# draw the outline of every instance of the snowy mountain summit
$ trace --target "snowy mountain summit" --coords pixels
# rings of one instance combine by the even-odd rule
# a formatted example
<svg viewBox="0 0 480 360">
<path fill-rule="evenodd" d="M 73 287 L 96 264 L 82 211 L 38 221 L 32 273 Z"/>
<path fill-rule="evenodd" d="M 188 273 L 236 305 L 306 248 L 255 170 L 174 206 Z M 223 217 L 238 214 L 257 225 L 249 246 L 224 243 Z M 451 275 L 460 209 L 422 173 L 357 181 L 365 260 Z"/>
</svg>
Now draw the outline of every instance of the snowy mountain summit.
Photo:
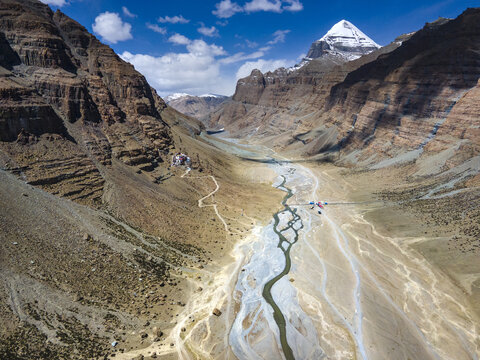
<svg viewBox="0 0 480 360">
<path fill-rule="evenodd" d="M 349 21 L 343 20 L 334 25 L 323 37 L 312 44 L 307 56 L 307 60 L 328 56 L 332 56 L 338 58 L 348 61 L 352 61 L 381 47 Z"/>
<path fill-rule="evenodd" d="M 191 96 L 190 94 L 184 93 L 174 93 L 164 97 L 164 99 L 167 104 L 172 101 L 186 97 Z"/>
<path fill-rule="evenodd" d="M 175 93 L 164 98 L 164 99 L 168 105 L 182 113 L 199 119 L 216 110 L 221 104 L 229 99 L 229 97 L 211 93 L 198 96 L 182 93 Z"/>
<path fill-rule="evenodd" d="M 164 100 L 168 103 L 189 98 L 195 99 L 193 98 L 217 99 L 223 99 L 227 98 L 227 96 L 208 93 L 210 94 L 205 94 L 197 96 L 186 93 L 174 93 L 164 97 Z"/>
</svg>

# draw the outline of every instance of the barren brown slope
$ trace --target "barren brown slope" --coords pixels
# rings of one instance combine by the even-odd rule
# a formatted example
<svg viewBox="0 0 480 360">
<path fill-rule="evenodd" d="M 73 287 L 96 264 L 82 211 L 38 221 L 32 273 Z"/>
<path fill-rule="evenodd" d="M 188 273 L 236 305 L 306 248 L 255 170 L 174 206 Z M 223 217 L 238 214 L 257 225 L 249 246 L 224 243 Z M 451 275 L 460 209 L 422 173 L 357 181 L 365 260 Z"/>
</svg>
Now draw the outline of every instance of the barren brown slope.
<svg viewBox="0 0 480 360">
<path fill-rule="evenodd" d="M 458 102 L 467 92 L 476 87 L 479 77 L 480 55 L 480 29 L 479 25 L 480 9 L 468 9 L 456 19 L 429 24 L 415 34 L 398 49 L 350 73 L 343 82 L 333 88 L 325 108 L 325 115 L 320 121 L 337 127 L 342 147 L 349 149 L 364 150 L 365 157 L 375 154 L 380 158 L 393 156 L 399 151 L 422 149 L 428 150 L 431 142 L 441 141 L 437 129 L 441 133 L 450 127 L 448 118 Z M 467 139 L 458 131 L 451 137 L 452 143 Z M 468 121 L 456 124 L 467 132 L 470 126 Z M 479 145 L 470 136 L 469 141 L 475 147 Z"/>
<path fill-rule="evenodd" d="M 260 216 L 269 199 L 258 200 L 243 176 L 246 170 L 238 171 L 234 159 L 195 139 L 202 127 L 199 122 L 168 107 L 133 66 L 124 62 L 107 46 L 102 44 L 82 26 L 59 11 L 53 13 L 48 6 L 33 0 L 0 0 L 0 130 L 0 228 L 0 355 L 1 359 L 101 358 L 109 354 L 147 346 L 155 340 L 161 341 L 175 323 L 175 316 L 188 300 L 189 293 L 197 289 L 207 275 L 216 271 L 216 262 L 227 254 L 235 239 L 242 238 L 246 228 Z M 169 168 L 171 156 L 177 151 L 186 152 L 193 160 L 192 170 L 184 177 L 186 169 Z M 221 188 L 203 201 L 208 205 L 217 205 L 220 216 L 228 217 L 228 232 L 212 207 L 199 208 L 198 200 L 217 189 L 213 177 Z M 236 217 L 244 203 L 257 204 L 245 210 L 253 219 L 241 225 Z M 114 340 L 120 342 L 115 348 L 111 344 Z"/>
</svg>

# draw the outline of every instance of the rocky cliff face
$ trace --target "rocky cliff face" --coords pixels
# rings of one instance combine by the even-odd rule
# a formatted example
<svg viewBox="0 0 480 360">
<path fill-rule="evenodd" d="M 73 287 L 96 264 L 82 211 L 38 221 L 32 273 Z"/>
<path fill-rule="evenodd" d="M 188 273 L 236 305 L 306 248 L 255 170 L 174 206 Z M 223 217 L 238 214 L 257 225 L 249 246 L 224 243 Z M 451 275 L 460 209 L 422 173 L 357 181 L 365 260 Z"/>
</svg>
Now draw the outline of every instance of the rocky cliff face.
<svg viewBox="0 0 480 360">
<path fill-rule="evenodd" d="M 459 131 L 452 132 L 452 116 L 458 120 L 458 113 L 465 113 L 465 102 L 473 103 L 473 97 L 480 75 L 480 59 L 478 55 L 480 48 L 480 9 L 469 9 L 456 19 L 449 21 L 443 20 L 427 25 L 396 50 L 371 62 L 348 74 L 344 81 L 332 88 L 325 108 L 325 122 L 337 126 L 341 147 L 350 149 L 363 150 L 365 154 L 393 157 L 398 151 L 421 151 L 438 147 L 434 143 L 447 141 L 452 146 L 457 146 L 460 141 L 465 146 L 478 149 L 478 140 L 466 134 L 473 130 L 471 121 L 464 119 L 453 128 L 463 128 L 463 133 Z M 448 132 L 451 140 L 445 139 Z"/>
<path fill-rule="evenodd" d="M 167 96 L 165 99 L 167 104 L 182 113 L 193 117 L 197 119 L 202 119 L 210 113 L 218 109 L 224 102 L 228 100 L 228 96 L 217 95 L 213 95 L 209 94 L 200 96 L 196 96 L 185 94 L 175 94 L 172 96 Z"/>
<path fill-rule="evenodd" d="M 126 164 L 138 166 L 145 170 L 152 170 L 167 157 L 169 149 L 173 145 L 168 125 L 161 119 L 160 112 L 166 106 L 150 87 L 143 76 L 130 65 L 121 60 L 109 47 L 102 44 L 82 26 L 59 11 L 53 13 L 48 7 L 36 1 L 17 1 L 1 0 L 0 5 L 0 45 L 2 49 L 0 81 L 1 102 L 0 111 L 0 139 L 3 143 L 2 147 L 10 156 L 10 167 L 16 168 L 30 181 L 75 199 L 99 203 L 103 179 L 98 171 L 90 170 L 96 162 L 107 165 L 117 158 Z M 24 158 L 35 153 L 38 141 L 46 142 L 49 171 L 45 173 L 43 160 L 33 163 Z M 81 179 L 93 182 L 99 191 L 84 193 L 74 183 Z M 54 150 L 64 147 L 72 151 L 71 167 L 63 165 L 64 158 Z M 16 149 L 15 144 L 27 142 L 31 145 L 24 150 Z M 77 176 L 71 175 L 72 167 L 77 169 Z M 70 186 L 63 185 L 71 180 Z"/>
</svg>

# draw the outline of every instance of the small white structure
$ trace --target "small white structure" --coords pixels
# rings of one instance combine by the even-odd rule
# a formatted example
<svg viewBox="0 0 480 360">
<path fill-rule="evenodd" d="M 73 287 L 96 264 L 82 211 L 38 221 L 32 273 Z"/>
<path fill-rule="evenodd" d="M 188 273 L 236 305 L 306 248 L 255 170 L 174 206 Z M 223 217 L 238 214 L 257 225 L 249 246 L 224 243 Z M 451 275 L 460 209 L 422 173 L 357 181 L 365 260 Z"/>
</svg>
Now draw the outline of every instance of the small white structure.
<svg viewBox="0 0 480 360">
<path fill-rule="evenodd" d="M 172 162 L 171 166 L 183 166 L 185 165 L 189 167 L 191 166 L 191 159 L 185 154 L 178 152 L 172 158 Z"/>
</svg>

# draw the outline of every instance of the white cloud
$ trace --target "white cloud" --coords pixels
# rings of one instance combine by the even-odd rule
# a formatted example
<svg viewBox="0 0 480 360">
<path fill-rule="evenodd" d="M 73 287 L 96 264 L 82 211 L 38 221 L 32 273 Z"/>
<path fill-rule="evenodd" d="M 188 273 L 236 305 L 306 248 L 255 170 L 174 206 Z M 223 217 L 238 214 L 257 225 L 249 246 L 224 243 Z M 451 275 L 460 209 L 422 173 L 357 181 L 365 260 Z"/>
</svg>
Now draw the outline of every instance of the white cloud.
<svg viewBox="0 0 480 360">
<path fill-rule="evenodd" d="M 247 3 L 246 3 L 244 7 L 247 12 L 268 11 L 275 12 L 279 13 L 282 12 L 282 2 L 279 0 L 272 0 L 274 1 L 266 0 L 253 0 Z"/>
<path fill-rule="evenodd" d="M 213 44 L 210 45 L 205 42 L 202 40 L 193 40 L 187 47 L 187 49 L 190 53 L 195 54 L 198 56 L 207 56 L 211 55 L 216 56 L 226 55 L 226 51 L 220 46 Z"/>
<path fill-rule="evenodd" d="M 122 6 L 122 10 L 124 15 L 128 17 L 133 18 L 137 17 L 137 15 L 130 12 L 128 8 L 124 6 Z"/>
<path fill-rule="evenodd" d="M 252 48 L 258 47 L 258 43 L 253 41 L 251 41 L 247 39 L 245 40 L 247 47 Z"/>
<path fill-rule="evenodd" d="M 46 4 L 51 5 L 52 5 L 60 7 L 65 5 L 66 3 L 66 1 L 64 0 L 42 0 L 40 1 Z"/>
<path fill-rule="evenodd" d="M 298 0 L 286 0 L 284 1 L 290 5 L 284 6 L 284 8 L 285 10 L 293 12 L 299 11 L 303 10 L 303 4 Z"/>
<path fill-rule="evenodd" d="M 225 64 L 229 64 L 241 61 L 252 59 L 255 59 L 263 56 L 266 54 L 262 51 L 258 51 L 248 54 L 243 53 L 245 52 L 240 52 L 235 54 L 228 57 L 222 58 L 219 63 Z"/>
<path fill-rule="evenodd" d="M 155 24 L 146 23 L 146 27 L 153 31 L 158 33 L 166 35 L 165 34 L 167 33 L 167 29 L 164 27 L 160 27 L 159 25 Z"/>
<path fill-rule="evenodd" d="M 299 55 L 296 60 L 298 62 L 304 59 L 307 55 L 306 53 L 303 53 Z"/>
<path fill-rule="evenodd" d="M 177 92 L 186 92 L 194 94 L 199 94 L 211 92 L 230 94 L 235 85 L 234 79 L 230 79 L 222 78 L 220 71 L 220 65 L 216 58 L 226 54 L 222 47 L 212 44 L 208 44 L 202 40 L 192 40 L 187 46 L 187 52 L 181 53 L 169 53 L 159 57 L 142 54 L 133 54 L 129 52 L 124 52 L 121 56 L 122 59 L 133 64 L 137 70 L 144 74 L 151 85 L 161 94 L 167 94 Z"/>
<path fill-rule="evenodd" d="M 271 45 L 275 44 L 286 41 L 285 40 L 286 34 L 287 34 L 291 31 L 289 30 L 278 30 L 273 33 L 274 38 L 272 40 L 267 43 Z"/>
<path fill-rule="evenodd" d="M 107 12 L 102 13 L 95 18 L 95 22 L 96 23 L 92 24 L 93 31 L 102 37 L 102 40 L 107 41 L 111 43 L 117 43 L 118 41 L 122 41 L 127 40 L 132 38 L 131 29 L 131 24 L 123 22 L 118 13 L 112 13 L 107 11 Z"/>
<path fill-rule="evenodd" d="M 167 40 L 170 42 L 179 45 L 187 45 L 191 43 L 191 40 L 186 37 L 183 35 L 176 33 L 174 35 L 170 36 L 171 37 Z"/>
<path fill-rule="evenodd" d="M 246 3 L 242 6 L 235 2 L 231 2 L 231 0 L 223 0 L 215 5 L 216 10 L 212 11 L 213 14 L 220 18 L 229 18 L 237 13 L 246 12 L 248 13 L 262 11 L 266 11 L 280 13 L 284 11 L 288 11 L 295 12 L 303 9 L 303 4 L 298 0 L 252 0 Z"/>
<path fill-rule="evenodd" d="M 177 16 L 170 17 L 168 16 L 158 18 L 158 22 L 163 23 L 168 23 L 177 24 L 175 23 L 185 24 L 189 22 L 191 20 L 186 19 L 181 15 Z"/>
<path fill-rule="evenodd" d="M 215 26 L 207 27 L 202 23 L 201 22 L 201 27 L 197 29 L 198 32 L 205 36 L 212 37 L 218 36 L 218 31 L 216 27 Z"/>
<path fill-rule="evenodd" d="M 283 59 L 275 60 L 268 60 L 260 59 L 256 61 L 250 61 L 243 64 L 238 70 L 236 74 L 237 79 L 243 78 L 249 75 L 253 69 L 257 69 L 264 73 L 268 71 L 272 71 L 278 68 L 283 67 L 289 67 L 294 65 L 294 61 L 287 60 Z"/>
<path fill-rule="evenodd" d="M 244 9 L 235 2 L 231 2 L 231 0 L 223 0 L 215 5 L 216 9 L 216 10 L 212 11 L 213 14 L 220 18 L 229 18 L 235 14 L 235 13 L 242 12 L 243 10 Z"/>
</svg>

